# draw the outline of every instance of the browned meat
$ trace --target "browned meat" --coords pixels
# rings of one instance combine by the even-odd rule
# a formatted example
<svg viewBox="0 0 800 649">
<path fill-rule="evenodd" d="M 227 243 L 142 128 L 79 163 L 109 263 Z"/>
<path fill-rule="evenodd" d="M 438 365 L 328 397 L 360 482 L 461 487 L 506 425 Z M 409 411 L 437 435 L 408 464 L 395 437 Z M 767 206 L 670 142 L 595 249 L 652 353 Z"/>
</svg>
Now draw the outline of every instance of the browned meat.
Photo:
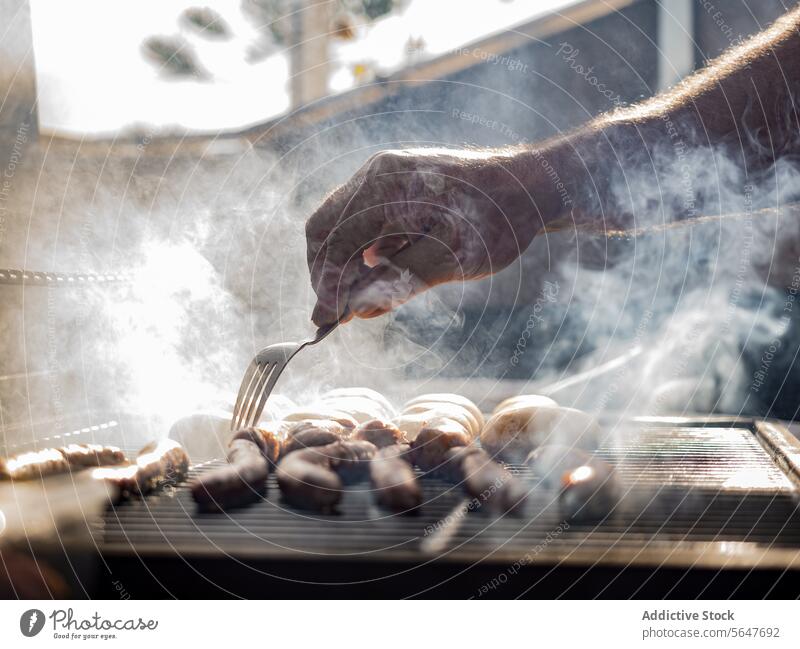
<svg viewBox="0 0 800 649">
<path fill-rule="evenodd" d="M 306 448 L 297 450 L 283 457 L 277 467 L 276 475 L 281 492 L 288 503 L 301 508 L 330 512 L 341 499 L 342 482 L 338 475 L 330 468 L 330 458 L 322 452 L 323 448 Z"/>
<path fill-rule="evenodd" d="M 611 514 L 619 499 L 619 491 L 616 475 L 611 465 L 597 458 L 592 458 L 590 462 L 563 473 L 559 502 L 560 510 L 569 521 L 587 522 L 602 520 Z"/>
<path fill-rule="evenodd" d="M 281 443 L 275 434 L 265 429 L 256 427 L 248 427 L 237 431 L 232 435 L 229 447 L 233 448 L 233 442 L 237 440 L 246 440 L 255 444 L 259 449 L 264 458 L 271 467 L 276 465 L 280 456 L 281 450 Z"/>
<path fill-rule="evenodd" d="M 407 443 L 405 434 L 392 423 L 377 419 L 373 419 L 358 426 L 350 439 L 363 440 L 373 443 L 377 448 L 382 448 L 394 445 Z"/>
<path fill-rule="evenodd" d="M 448 449 L 442 456 L 442 461 L 435 473 L 436 476 L 454 483 L 460 483 L 464 482 L 463 461 L 467 455 L 478 453 L 479 454 L 486 453 L 480 448 L 472 444 L 467 446 L 459 446 Z"/>
<path fill-rule="evenodd" d="M 287 502 L 298 507 L 328 512 L 332 510 L 341 499 L 343 484 L 350 484 L 365 478 L 368 474 L 370 462 L 376 451 L 375 445 L 360 439 L 359 441 L 339 441 L 326 445 L 296 450 L 283 457 L 278 466 L 276 474 L 280 488 Z"/>
<path fill-rule="evenodd" d="M 104 446 L 96 444 L 73 444 L 60 448 L 59 450 L 72 468 L 77 469 L 88 467 L 120 465 L 128 461 L 125 455 L 119 448 L 112 446 Z"/>
<path fill-rule="evenodd" d="M 370 464 L 370 478 L 377 502 L 381 506 L 396 512 L 405 513 L 412 513 L 422 504 L 422 492 L 410 463 L 410 447 L 406 445 L 394 445 L 379 450 Z"/>
<path fill-rule="evenodd" d="M 8 458 L 0 463 L 0 478 L 14 480 L 28 480 L 41 478 L 70 471 L 70 466 L 64 456 L 58 449 L 50 448 L 24 453 Z"/>
<path fill-rule="evenodd" d="M 169 439 L 165 439 L 158 442 L 153 442 L 145 446 L 137 456 L 136 463 L 139 468 L 137 479 L 140 492 L 144 493 L 163 484 L 170 483 L 176 483 L 185 478 L 189 468 L 189 458 L 182 446 L 176 441 Z"/>
<path fill-rule="evenodd" d="M 464 434 L 456 432 L 446 432 L 431 428 L 423 428 L 411 444 L 411 457 L 413 462 L 422 470 L 426 472 L 435 471 L 442 465 L 445 452 L 450 448 L 469 445 L 469 438 Z"/>
<path fill-rule="evenodd" d="M 351 441 L 341 441 L 319 449 L 329 456 L 331 469 L 335 471 L 344 484 L 352 484 L 368 478 L 369 473 L 369 465 L 377 450 L 376 446 L 370 442 L 362 440 L 353 440 Z"/>
<path fill-rule="evenodd" d="M 145 494 L 154 489 L 169 483 L 176 483 L 182 480 L 188 472 L 189 464 L 189 458 L 182 446 L 177 441 L 166 439 L 159 442 L 154 442 L 147 445 L 140 451 L 134 463 L 128 465 L 115 467 L 102 467 L 95 469 L 92 475 L 96 479 L 104 480 L 116 486 L 121 495 L 134 494 Z"/>
<path fill-rule="evenodd" d="M 282 457 L 301 449 L 325 446 L 336 442 L 341 439 L 341 435 L 327 429 L 310 425 L 304 422 L 302 426 L 290 429 L 286 439 L 283 443 L 281 454 Z"/>
<path fill-rule="evenodd" d="M 560 486 L 560 480 L 564 473 L 592 461 L 592 455 L 578 448 L 552 444 L 541 446 L 530 453 L 525 461 L 533 472 L 537 480 L 541 481 L 543 486 L 551 488 Z"/>
<path fill-rule="evenodd" d="M 191 493 L 199 508 L 204 511 L 221 511 L 257 501 L 265 491 L 269 469 L 269 465 L 258 445 L 249 439 L 236 438 L 231 441 L 228 453 L 228 466 L 207 473 L 199 477 L 191 486 Z"/>
<path fill-rule="evenodd" d="M 495 511 L 510 512 L 515 511 L 522 507 L 527 497 L 528 490 L 525 484 L 516 478 L 504 467 L 492 459 L 484 450 L 479 452 L 464 454 L 462 462 L 462 468 L 465 490 L 483 506 Z"/>
</svg>

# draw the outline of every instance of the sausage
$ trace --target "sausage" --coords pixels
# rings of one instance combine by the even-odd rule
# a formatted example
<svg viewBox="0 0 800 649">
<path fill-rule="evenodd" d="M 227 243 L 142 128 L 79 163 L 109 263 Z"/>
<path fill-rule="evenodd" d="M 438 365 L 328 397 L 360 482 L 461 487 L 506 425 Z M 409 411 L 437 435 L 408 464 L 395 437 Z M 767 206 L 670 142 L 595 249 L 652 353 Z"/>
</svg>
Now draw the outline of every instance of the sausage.
<svg viewBox="0 0 800 649">
<path fill-rule="evenodd" d="M 578 448 L 573 448 L 565 446 L 552 444 L 553 445 L 544 445 L 532 451 L 526 459 L 526 463 L 531 469 L 536 477 L 544 487 L 551 488 L 560 486 L 560 480 L 564 473 L 592 461 L 592 455 Z"/>
<path fill-rule="evenodd" d="M 126 456 L 119 448 L 112 446 L 106 446 L 88 443 L 90 444 L 72 444 L 58 449 L 67 461 L 71 468 L 78 469 L 93 466 L 109 466 L 122 464 L 127 462 Z"/>
<path fill-rule="evenodd" d="M 492 511 L 513 512 L 522 507 L 528 495 L 528 490 L 524 483 L 515 477 L 504 467 L 495 461 L 482 449 L 473 447 L 451 449 L 445 453 L 444 465 L 449 467 L 450 477 L 462 482 L 465 491 L 481 505 Z"/>
<path fill-rule="evenodd" d="M 335 422 L 340 426 L 351 432 L 357 426 L 357 422 L 353 417 L 346 413 L 330 407 L 322 406 L 317 410 L 299 410 L 288 413 L 283 418 L 283 422 L 326 421 L 331 421 Z"/>
<path fill-rule="evenodd" d="M 394 408 L 382 394 L 372 389 L 364 387 L 355 387 L 353 388 L 339 388 L 330 390 L 322 396 L 323 400 L 330 402 L 340 397 L 345 398 L 366 398 L 375 403 L 384 411 L 390 415 L 396 412 Z"/>
<path fill-rule="evenodd" d="M 381 506 L 399 513 L 411 513 L 422 504 L 422 492 L 410 463 L 410 447 L 406 445 L 395 445 L 386 447 L 378 451 L 370 464 L 370 479 L 377 503 Z"/>
<path fill-rule="evenodd" d="M 611 466 L 607 462 L 593 457 L 591 462 L 567 471 L 563 474 L 561 482 L 561 491 L 559 495 L 559 509 L 568 521 L 589 522 L 602 520 L 609 516 L 618 502 L 619 494 L 616 474 Z"/>
<path fill-rule="evenodd" d="M 281 453 L 281 443 L 277 436 L 272 432 L 262 428 L 256 427 L 249 427 L 234 432 L 229 443 L 229 448 L 233 448 L 233 442 L 240 440 L 244 440 L 249 441 L 255 444 L 270 467 L 274 467 L 277 463 Z"/>
<path fill-rule="evenodd" d="M 323 396 L 319 402 L 323 408 L 329 409 L 331 408 L 344 413 L 350 416 L 361 424 L 373 419 L 380 419 L 395 417 L 394 411 L 383 408 L 380 403 L 371 399 L 366 397 L 352 396 L 347 397 L 341 396 L 329 397 Z"/>
<path fill-rule="evenodd" d="M 70 472 L 70 466 L 66 458 L 58 449 L 49 448 L 41 450 L 24 453 L 5 459 L 0 466 L 0 477 L 12 480 L 29 480 Z"/>
<path fill-rule="evenodd" d="M 187 475 L 189 467 L 189 458 L 182 446 L 176 441 L 169 439 L 165 439 L 158 442 L 150 443 L 141 449 L 134 462 L 126 466 L 110 467 L 101 467 L 92 471 L 92 478 L 103 480 L 115 486 L 121 495 L 134 494 L 143 495 L 167 483 L 180 481 Z"/>
<path fill-rule="evenodd" d="M 310 425 L 304 422 L 301 428 L 292 429 L 287 438 L 283 443 L 281 451 L 281 458 L 302 449 L 325 446 L 341 440 L 341 435 L 329 430 Z"/>
<path fill-rule="evenodd" d="M 300 508 L 328 512 L 332 511 L 341 499 L 342 482 L 338 475 L 330 468 L 330 459 L 318 448 L 307 448 L 298 450 L 282 458 L 277 467 L 276 475 L 279 486 L 285 500 L 290 504 Z"/>
<path fill-rule="evenodd" d="M 414 403 L 406 405 L 401 415 L 406 416 L 421 415 L 429 419 L 436 417 L 445 417 L 456 421 L 461 424 L 472 438 L 477 437 L 480 433 L 482 425 L 469 409 L 460 405 L 448 402 L 426 402 L 418 401 Z"/>
<path fill-rule="evenodd" d="M 276 474 L 279 486 L 286 501 L 297 507 L 327 512 L 332 511 L 341 499 L 343 485 L 360 481 L 368 475 L 370 463 L 377 449 L 371 442 L 360 441 L 337 441 L 331 444 L 296 450 L 283 457 L 278 466 Z"/>
<path fill-rule="evenodd" d="M 356 483 L 368 477 L 370 463 L 377 450 L 376 446 L 370 442 L 363 440 L 341 441 L 321 448 L 319 452 L 324 452 L 329 458 L 331 469 L 335 471 L 345 485 Z"/>
<path fill-rule="evenodd" d="M 458 483 L 464 482 L 463 461 L 467 455 L 477 453 L 484 453 L 484 451 L 475 445 L 470 444 L 466 446 L 456 446 L 446 450 L 442 456 L 442 460 L 434 475 L 449 482 Z"/>
<path fill-rule="evenodd" d="M 555 443 L 571 446 L 578 445 L 585 448 L 595 448 L 602 436 L 602 431 L 593 417 L 577 409 L 523 404 L 507 408 L 492 416 L 481 433 L 481 444 L 492 456 L 511 462 L 522 462 L 532 450 L 541 445 Z"/>
<path fill-rule="evenodd" d="M 406 436 L 411 444 L 414 440 L 424 428 L 435 428 L 443 431 L 454 432 L 458 432 L 469 438 L 472 436 L 469 430 L 464 424 L 449 417 L 436 414 L 430 411 L 424 411 L 411 414 L 403 414 L 393 420 L 393 422 Z"/>
<path fill-rule="evenodd" d="M 470 413 L 477 424 L 477 431 L 474 433 L 477 435 L 484 424 L 484 419 L 483 414 L 474 402 L 467 398 L 461 395 L 452 393 L 431 393 L 418 396 L 406 402 L 405 407 L 406 411 L 411 406 L 422 403 L 431 404 L 454 404 L 466 410 Z"/>
<path fill-rule="evenodd" d="M 492 416 L 506 410 L 521 406 L 546 407 L 558 407 L 558 404 L 552 399 L 543 395 L 529 394 L 525 394 L 508 398 L 500 402 L 493 410 Z"/>
<path fill-rule="evenodd" d="M 189 467 L 189 458 L 182 446 L 176 441 L 169 439 L 165 439 L 158 442 L 153 442 L 145 446 L 137 455 L 136 464 L 139 468 L 137 475 L 137 481 L 141 494 L 169 482 L 175 483 L 180 481 L 187 475 Z"/>
<path fill-rule="evenodd" d="M 389 446 L 408 443 L 407 442 L 404 432 L 392 423 L 384 421 L 380 419 L 373 419 L 358 426 L 352 435 L 350 439 L 357 440 L 364 440 L 370 442 L 380 449 Z"/>
<path fill-rule="evenodd" d="M 422 470 L 426 472 L 436 471 L 443 463 L 445 453 L 449 448 L 467 446 L 470 440 L 464 432 L 450 431 L 426 427 L 421 430 L 419 434 L 411 443 L 411 459 Z"/>
<path fill-rule="evenodd" d="M 228 454 L 229 465 L 202 475 L 191 486 L 191 493 L 201 511 L 220 511 L 257 501 L 264 494 L 270 465 L 258 445 L 249 439 L 235 438 L 230 443 Z"/>
</svg>

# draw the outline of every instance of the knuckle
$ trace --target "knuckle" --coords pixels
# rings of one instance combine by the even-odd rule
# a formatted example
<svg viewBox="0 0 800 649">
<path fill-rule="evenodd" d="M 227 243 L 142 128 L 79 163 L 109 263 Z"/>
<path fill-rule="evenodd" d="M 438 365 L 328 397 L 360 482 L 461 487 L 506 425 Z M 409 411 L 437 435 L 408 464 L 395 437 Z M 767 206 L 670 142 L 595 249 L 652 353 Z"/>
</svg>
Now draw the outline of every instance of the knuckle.
<svg viewBox="0 0 800 649">
<path fill-rule="evenodd" d="M 402 168 L 405 157 L 401 151 L 389 149 L 372 154 L 366 163 L 367 173 L 378 174 L 396 171 Z"/>
</svg>

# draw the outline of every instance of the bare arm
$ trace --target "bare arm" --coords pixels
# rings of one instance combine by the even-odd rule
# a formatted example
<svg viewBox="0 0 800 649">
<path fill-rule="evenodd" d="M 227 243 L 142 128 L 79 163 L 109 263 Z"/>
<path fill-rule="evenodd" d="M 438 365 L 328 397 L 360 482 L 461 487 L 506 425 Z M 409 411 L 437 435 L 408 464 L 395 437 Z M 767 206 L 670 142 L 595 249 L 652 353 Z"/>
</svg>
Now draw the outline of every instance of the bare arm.
<svg viewBox="0 0 800 649">
<path fill-rule="evenodd" d="M 610 192 L 629 173 L 651 173 L 654 181 L 665 165 L 694 147 L 721 147 L 746 176 L 767 166 L 783 155 L 800 152 L 800 121 L 796 103 L 800 90 L 800 10 L 794 10 L 740 46 L 726 52 L 707 66 L 668 91 L 642 103 L 604 115 L 573 132 L 537 145 L 528 155 L 531 168 L 544 157 L 557 170 L 560 178 L 568 179 L 568 190 L 572 201 L 565 210 L 551 197 L 546 218 L 549 227 L 571 224 L 607 231 L 626 230 L 636 226 L 631 206 L 619 192 Z M 533 173 L 534 190 L 546 195 L 550 190 Z M 679 218 L 697 216 L 701 205 L 673 216 Z"/>
<path fill-rule="evenodd" d="M 428 149 L 387 151 L 372 157 L 350 181 L 332 193 L 306 224 L 307 252 L 312 284 L 318 298 L 312 319 L 319 325 L 338 319 L 347 310 L 356 317 L 373 317 L 386 312 L 425 289 L 444 282 L 477 279 L 500 271 L 517 258 L 539 232 L 571 227 L 610 233 L 657 225 L 653 219 L 675 221 L 702 215 L 702 200 L 663 205 L 676 199 L 656 192 L 649 199 L 655 208 L 636 209 L 642 198 L 640 188 L 660 188 L 660 181 L 675 174 L 669 166 L 686 151 L 722 147 L 745 179 L 789 153 L 800 153 L 800 123 L 794 101 L 800 86 L 800 9 L 788 13 L 765 31 L 728 52 L 668 92 L 640 104 L 605 115 L 572 132 L 537 144 L 499 149 Z M 703 193 L 702 183 L 682 193 Z"/>
</svg>

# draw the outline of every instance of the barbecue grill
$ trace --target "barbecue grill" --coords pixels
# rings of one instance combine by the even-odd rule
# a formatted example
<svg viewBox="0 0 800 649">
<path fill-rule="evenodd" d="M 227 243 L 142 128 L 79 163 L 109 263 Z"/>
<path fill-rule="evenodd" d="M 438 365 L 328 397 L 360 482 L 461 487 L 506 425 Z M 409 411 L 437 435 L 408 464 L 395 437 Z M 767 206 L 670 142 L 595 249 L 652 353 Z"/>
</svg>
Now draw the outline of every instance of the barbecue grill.
<svg viewBox="0 0 800 649">
<path fill-rule="evenodd" d="M 227 514 L 199 514 L 185 485 L 111 508 L 92 531 L 106 574 L 99 579 L 98 593 L 115 597 L 113 583 L 122 583 L 130 596 L 223 597 L 313 597 L 449 596 L 486 597 L 543 596 L 551 597 L 774 596 L 800 593 L 800 509 L 800 444 L 782 425 L 745 419 L 642 418 L 630 422 L 602 447 L 600 454 L 619 469 L 624 495 L 608 519 L 592 523 L 564 522 L 552 493 L 534 486 L 523 516 L 491 516 L 474 507 L 458 487 L 426 476 L 422 481 L 426 502 L 417 516 L 392 516 L 374 506 L 366 484 L 348 488 L 338 514 L 326 516 L 292 509 L 282 503 L 274 477 L 270 477 L 265 501 Z M 537 478 L 525 467 L 511 466 L 512 471 L 535 486 Z M 216 460 L 193 467 L 194 476 L 221 464 Z"/>
<path fill-rule="evenodd" d="M 77 579 L 87 595 L 118 598 L 121 587 L 129 597 L 360 597 L 437 596 L 476 597 L 746 597 L 800 595 L 800 444 L 783 424 L 750 419 L 699 416 L 694 418 L 608 418 L 606 429 L 612 431 L 599 453 L 616 467 L 622 482 L 622 499 L 608 518 L 598 522 L 565 522 L 553 493 L 541 488 L 527 467 L 511 466 L 510 470 L 529 482 L 533 490 L 522 515 L 496 517 L 477 509 L 458 487 L 427 476 L 422 479 L 424 505 L 415 516 L 394 516 L 375 507 L 367 485 L 349 486 L 336 516 L 294 510 L 282 502 L 274 476 L 269 477 L 265 501 L 223 514 L 198 514 L 186 483 L 170 486 L 147 497 L 115 505 L 63 547 L 47 548 L 52 565 L 95 567 Z M 46 357 L 53 328 L 68 330 L 76 325 L 75 305 L 124 294 L 131 278 L 124 274 L 50 273 L 0 268 L 0 286 L 6 305 L 6 336 L 21 340 L 27 355 L 9 362 L 10 373 L 0 377 L 4 410 L 2 455 L 71 442 L 115 443 L 131 453 L 166 430 L 160 422 L 97 404 L 70 409 L 65 404 L 81 404 L 83 375 L 75 376 Z M 453 391 L 482 392 L 496 401 L 526 388 L 515 381 L 492 382 L 492 391 L 477 378 Z M 86 336 L 103 335 L 103 322 L 90 318 L 80 321 Z M 198 475 L 220 464 L 219 460 L 194 465 L 191 475 Z M 413 386 L 401 385 L 402 393 L 414 394 Z"/>
<path fill-rule="evenodd" d="M 283 503 L 273 475 L 269 478 L 265 501 L 221 515 L 197 513 L 186 483 L 170 486 L 145 498 L 115 505 L 62 548 L 48 548 L 53 565 L 94 565 L 94 571 L 78 577 L 87 595 L 118 597 L 121 586 L 130 597 L 342 597 L 453 596 L 464 597 L 658 597 L 797 596 L 800 592 L 800 443 L 782 424 L 747 418 L 698 417 L 694 418 L 609 418 L 606 429 L 612 431 L 599 453 L 616 466 L 623 485 L 621 501 L 605 521 L 585 523 L 564 521 L 553 493 L 541 488 L 527 467 L 509 467 L 533 487 L 523 515 L 495 517 L 475 507 L 458 487 L 427 476 L 422 479 L 426 503 L 416 516 L 394 516 L 375 507 L 367 485 L 349 486 L 336 516 L 294 510 Z M 29 362 L 0 379 L 5 409 L 3 455 L 74 441 L 117 444 L 132 452 L 164 432 L 163 424 L 122 411 L 91 408 L 65 409 L 63 404 L 81 403 L 74 378 L 48 365 Z M 47 350 L 48 326 L 70 327 L 78 297 L 97 294 L 81 290 L 90 285 L 103 291 L 125 291 L 127 275 L 96 275 L 0 270 L 0 290 L 20 309 L 8 311 L 7 329 L 28 337 L 28 350 Z M 493 400 L 525 388 L 512 381 L 494 385 Z M 33 314 L 48 308 L 48 322 L 22 321 L 29 308 Z M 220 464 L 219 460 L 194 465 L 192 475 L 198 475 Z M 61 386 L 62 408 L 51 406 L 53 385 Z M 486 387 L 476 380 L 463 387 L 479 391 Z M 56 295 L 40 287 L 59 287 Z M 103 326 L 87 321 L 100 334 Z"/>
</svg>

